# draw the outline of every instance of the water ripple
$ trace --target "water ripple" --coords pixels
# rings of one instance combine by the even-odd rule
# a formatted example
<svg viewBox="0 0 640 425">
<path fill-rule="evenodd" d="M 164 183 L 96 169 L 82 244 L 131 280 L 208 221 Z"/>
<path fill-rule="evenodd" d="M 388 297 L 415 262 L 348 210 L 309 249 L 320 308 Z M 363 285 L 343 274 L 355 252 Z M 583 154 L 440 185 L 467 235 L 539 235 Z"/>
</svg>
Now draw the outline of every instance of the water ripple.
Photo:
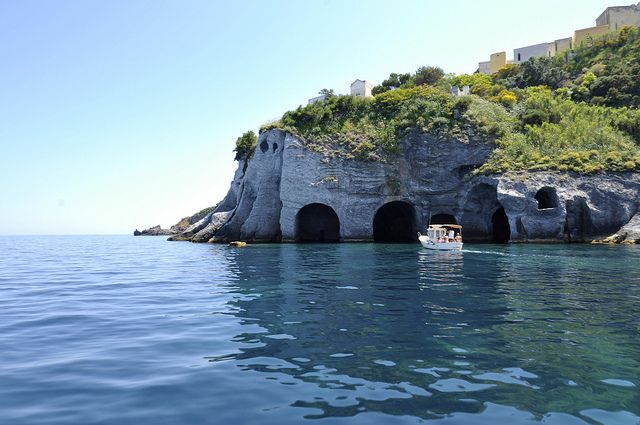
<svg viewBox="0 0 640 425">
<path fill-rule="evenodd" d="M 546 424 L 639 423 L 640 343 L 638 338 L 640 301 L 640 250 L 635 247 L 469 245 L 462 253 L 428 253 L 416 245 L 255 245 L 242 250 L 219 246 L 166 242 L 162 238 L 96 237 L 0 237 L 0 423 L 21 424 L 79 423 L 88 424 L 275 423 L 288 425 L 321 418 L 331 423 L 402 423 L 463 424 L 483 423 Z"/>
</svg>

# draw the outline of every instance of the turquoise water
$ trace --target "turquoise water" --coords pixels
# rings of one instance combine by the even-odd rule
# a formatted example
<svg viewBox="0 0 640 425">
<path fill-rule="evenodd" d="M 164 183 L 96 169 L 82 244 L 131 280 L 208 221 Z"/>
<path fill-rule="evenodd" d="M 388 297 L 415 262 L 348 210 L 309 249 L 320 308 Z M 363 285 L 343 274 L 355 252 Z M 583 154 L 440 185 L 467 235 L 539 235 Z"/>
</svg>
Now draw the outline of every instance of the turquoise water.
<svg viewBox="0 0 640 425">
<path fill-rule="evenodd" d="M 166 242 L 163 238 L 96 237 L 0 237 L 0 424 L 295 424 L 299 423 L 346 424 L 533 424 L 640 424 L 640 247 L 572 245 L 467 245 L 462 253 L 435 253 L 422 250 L 418 245 L 341 244 L 337 245 L 256 245 L 241 249 L 200 244 Z"/>
</svg>

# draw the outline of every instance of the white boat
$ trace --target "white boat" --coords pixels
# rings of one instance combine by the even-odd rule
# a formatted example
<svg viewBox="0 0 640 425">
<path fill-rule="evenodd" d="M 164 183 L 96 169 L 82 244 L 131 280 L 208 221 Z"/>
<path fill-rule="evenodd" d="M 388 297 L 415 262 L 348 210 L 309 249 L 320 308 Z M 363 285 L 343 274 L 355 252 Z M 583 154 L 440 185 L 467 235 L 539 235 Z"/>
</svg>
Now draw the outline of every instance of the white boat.
<svg viewBox="0 0 640 425">
<path fill-rule="evenodd" d="M 459 251 L 463 248 L 462 235 L 462 226 L 453 224 L 441 224 L 437 225 L 429 225 L 427 231 L 427 235 L 418 234 L 418 239 L 424 248 L 432 250 L 455 251 Z"/>
</svg>

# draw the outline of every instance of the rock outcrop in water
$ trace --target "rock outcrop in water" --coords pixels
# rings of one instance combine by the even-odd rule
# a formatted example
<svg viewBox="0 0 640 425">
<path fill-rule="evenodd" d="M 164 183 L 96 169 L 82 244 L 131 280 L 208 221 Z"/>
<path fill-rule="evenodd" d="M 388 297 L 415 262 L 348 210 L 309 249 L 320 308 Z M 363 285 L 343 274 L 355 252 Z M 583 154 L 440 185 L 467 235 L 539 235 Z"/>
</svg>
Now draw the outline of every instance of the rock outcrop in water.
<svg viewBox="0 0 640 425">
<path fill-rule="evenodd" d="M 412 133 L 399 142 L 398 151 L 384 162 L 365 161 L 335 157 L 308 149 L 300 139 L 283 130 L 272 129 L 261 133 L 254 155 L 248 162 L 240 161 L 229 191 L 223 201 L 210 212 L 169 239 L 199 242 L 227 242 L 238 240 L 257 242 L 300 241 L 415 241 L 417 233 L 429 223 L 455 222 L 463 225 L 465 241 L 522 242 L 584 242 L 624 231 L 624 240 L 638 236 L 638 196 L 640 192 L 640 173 L 604 173 L 589 175 L 553 172 L 535 172 L 505 175 L 473 176 L 472 171 L 486 161 L 494 147 L 493 143 L 471 137 L 465 141 L 417 132 Z M 636 214 L 634 221 L 624 228 Z"/>
<path fill-rule="evenodd" d="M 172 235 L 176 232 L 168 229 L 162 229 L 160 225 L 157 225 L 141 231 L 137 229 L 134 230 L 133 235 L 136 236 L 163 236 Z"/>
</svg>

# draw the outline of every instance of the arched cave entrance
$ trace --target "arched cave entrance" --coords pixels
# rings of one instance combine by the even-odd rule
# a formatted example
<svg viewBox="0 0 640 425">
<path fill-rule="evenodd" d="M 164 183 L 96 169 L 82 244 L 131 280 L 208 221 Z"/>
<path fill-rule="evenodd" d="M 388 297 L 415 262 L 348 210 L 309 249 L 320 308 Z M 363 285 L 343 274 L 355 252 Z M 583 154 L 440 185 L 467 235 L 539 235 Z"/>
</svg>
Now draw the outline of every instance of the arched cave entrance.
<svg viewBox="0 0 640 425">
<path fill-rule="evenodd" d="M 555 189 L 548 187 L 543 187 L 535 194 L 535 198 L 538 203 L 538 210 L 549 209 L 553 209 L 558 207 L 559 200 Z"/>
<path fill-rule="evenodd" d="M 339 219 L 335 211 L 330 207 L 324 204 L 314 203 L 305 206 L 298 211 L 296 218 L 296 242 L 339 242 L 340 238 L 340 224 Z"/>
<path fill-rule="evenodd" d="M 394 201 L 386 204 L 379 208 L 375 215 L 373 223 L 373 234 L 375 242 L 409 243 L 417 241 L 416 218 L 415 209 L 411 204 L 401 201 Z"/>
<path fill-rule="evenodd" d="M 492 243 L 508 243 L 511 235 L 509 222 L 504 207 L 500 206 L 494 213 L 491 220 L 492 228 Z"/>
<path fill-rule="evenodd" d="M 430 224 L 458 224 L 457 221 L 453 215 L 447 214 L 436 214 L 430 218 Z"/>
</svg>

